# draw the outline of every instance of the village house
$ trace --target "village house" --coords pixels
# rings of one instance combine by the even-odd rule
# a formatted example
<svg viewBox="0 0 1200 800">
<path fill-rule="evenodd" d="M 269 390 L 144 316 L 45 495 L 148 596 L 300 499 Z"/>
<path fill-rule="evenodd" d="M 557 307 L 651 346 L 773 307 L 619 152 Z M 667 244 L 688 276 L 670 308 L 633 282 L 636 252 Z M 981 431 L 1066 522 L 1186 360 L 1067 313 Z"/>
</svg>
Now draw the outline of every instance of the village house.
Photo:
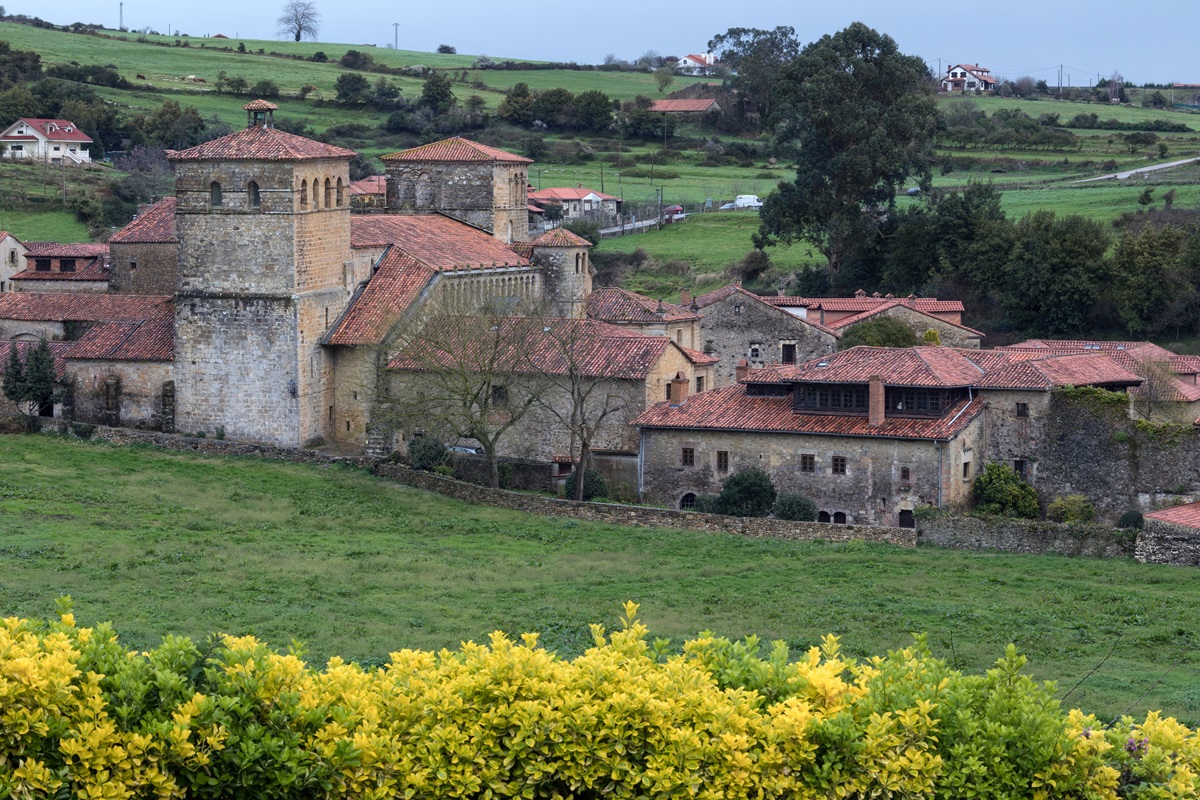
<svg viewBox="0 0 1200 800">
<path fill-rule="evenodd" d="M 67 120 L 57 119 L 21 118 L 0 132 L 0 144 L 5 145 L 0 151 L 0 156 L 12 160 L 43 161 L 54 164 L 82 164 L 91 162 L 88 146 L 93 143 L 92 138 L 83 133 L 75 124 Z"/>
<path fill-rule="evenodd" d="M 22 292 L 76 292 L 103 293 L 108 292 L 110 273 L 109 248 L 108 244 L 37 242 L 30 242 L 25 245 L 25 268 L 10 277 L 12 291 Z"/>
<path fill-rule="evenodd" d="M 373 175 L 351 182 L 349 186 L 349 192 L 352 210 L 367 210 L 385 207 L 386 197 L 386 178 L 381 175 Z"/>
<path fill-rule="evenodd" d="M 556 187 L 528 192 L 528 198 L 530 203 L 544 213 L 547 206 L 556 205 L 562 208 L 562 215 L 565 220 L 590 219 L 605 223 L 615 223 L 619 217 L 622 201 L 617 197 L 586 188 L 581 184 L 575 188 L 566 188 Z"/>
<path fill-rule="evenodd" d="M 14 291 L 11 282 L 12 276 L 24 269 L 25 261 L 26 246 L 18 239 L 7 231 L 0 231 L 0 293 Z"/>
<path fill-rule="evenodd" d="M 714 55 L 710 50 L 702 54 L 689 54 L 677 60 L 675 64 L 675 69 L 679 74 L 704 76 L 711 74 L 717 62 Z"/>
<path fill-rule="evenodd" d="M 994 91 L 998 86 L 998 81 L 990 75 L 990 71 L 976 64 L 956 64 L 947 67 L 945 76 L 941 79 L 940 89 L 945 92 L 976 92 L 989 93 Z"/>
<path fill-rule="evenodd" d="M 697 326 L 701 318 L 697 310 L 680 304 L 666 303 L 621 288 L 604 288 L 593 291 L 588 297 L 585 306 L 585 315 L 590 319 L 601 321 L 649 336 L 667 336 L 681 346 L 692 349 L 698 349 L 699 333 Z"/>
</svg>

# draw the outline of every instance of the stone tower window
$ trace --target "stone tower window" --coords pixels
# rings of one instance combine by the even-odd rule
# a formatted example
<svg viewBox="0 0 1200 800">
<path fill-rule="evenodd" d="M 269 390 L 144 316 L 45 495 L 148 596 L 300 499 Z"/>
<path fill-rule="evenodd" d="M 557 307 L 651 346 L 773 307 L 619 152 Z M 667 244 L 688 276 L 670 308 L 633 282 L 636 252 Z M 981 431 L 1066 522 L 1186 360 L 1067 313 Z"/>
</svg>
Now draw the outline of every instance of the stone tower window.
<svg viewBox="0 0 1200 800">
<path fill-rule="evenodd" d="M 257 210 L 261 209 L 261 198 L 258 184 L 254 181 L 250 181 L 247 186 L 248 205 L 250 209 Z"/>
<path fill-rule="evenodd" d="M 308 210 L 309 205 L 308 194 L 308 185 L 307 180 L 303 180 L 300 189 L 300 210 Z"/>
<path fill-rule="evenodd" d="M 431 179 L 429 174 L 423 172 L 418 178 L 416 186 L 416 204 L 419 209 L 433 205 L 433 189 Z"/>
<path fill-rule="evenodd" d="M 336 203 L 337 207 L 343 207 L 344 204 L 343 180 L 339 177 L 336 184 Z"/>
<path fill-rule="evenodd" d="M 210 207 L 214 208 L 221 207 L 223 204 L 222 189 L 220 184 L 214 181 L 210 185 Z"/>
<path fill-rule="evenodd" d="M 577 253 L 575 256 L 575 273 L 580 275 L 582 263 L 582 254 Z"/>
<path fill-rule="evenodd" d="M 331 180 L 327 177 L 324 182 L 324 200 L 323 205 L 325 208 L 329 208 L 333 206 L 333 190 Z"/>
</svg>

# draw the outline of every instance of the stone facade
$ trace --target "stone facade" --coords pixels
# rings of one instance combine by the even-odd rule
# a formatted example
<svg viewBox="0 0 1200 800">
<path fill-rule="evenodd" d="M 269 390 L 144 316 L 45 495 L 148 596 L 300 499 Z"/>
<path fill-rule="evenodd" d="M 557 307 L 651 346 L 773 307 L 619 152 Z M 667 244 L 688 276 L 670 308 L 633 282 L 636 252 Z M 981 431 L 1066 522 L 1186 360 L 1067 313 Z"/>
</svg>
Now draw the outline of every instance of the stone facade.
<svg viewBox="0 0 1200 800">
<path fill-rule="evenodd" d="M 109 291 L 109 282 L 105 280 L 41 280 L 34 278 L 23 277 L 11 282 L 15 291 L 45 293 L 92 293 L 101 294 Z"/>
<path fill-rule="evenodd" d="M 714 377 L 718 387 L 732 384 L 736 381 L 735 371 L 739 361 L 745 359 L 750 366 L 761 366 L 765 364 L 800 363 L 834 352 L 837 345 L 837 335 L 756 299 L 747 292 L 736 291 L 700 310 L 703 316 L 699 326 L 700 343 L 695 348 L 720 358 Z"/>
<path fill-rule="evenodd" d="M 163 426 L 163 389 L 173 378 L 173 365 L 169 362 L 148 362 L 69 360 L 64 385 L 70 389 L 70 412 L 64 415 L 74 420 L 88 423 L 160 430 Z"/>
<path fill-rule="evenodd" d="M 179 245 L 175 243 L 130 243 L 110 243 L 111 278 L 109 292 L 125 294 L 156 295 L 172 295 L 178 287 L 179 275 Z"/>
<path fill-rule="evenodd" d="M 1153 519 L 1147 517 L 1143 531 L 1137 538 L 1136 553 L 1137 560 L 1144 563 L 1158 563 L 1185 566 L 1200 566 L 1200 529 Z"/>
<path fill-rule="evenodd" d="M 67 338 L 68 323 L 59 321 L 23 320 L 0 319 L 0 340 L 37 341 L 44 338 L 50 341 L 62 340 Z"/>
<path fill-rule="evenodd" d="M 642 494 L 647 500 L 679 508 L 688 495 L 718 494 L 727 476 L 740 469 L 755 468 L 769 472 L 779 492 L 798 492 L 815 500 L 819 510 L 833 518 L 841 513 L 848 524 L 899 525 L 901 512 L 912 512 L 921 505 L 959 509 L 966 504 L 982 454 L 983 424 L 978 418 L 951 441 L 912 440 L 743 431 L 642 429 Z M 834 458 L 844 459 L 844 473 L 834 473 Z M 807 471 L 807 456 L 812 456 L 812 471 Z M 689 465 L 685 448 L 691 451 Z"/>
<path fill-rule="evenodd" d="M 1031 554 L 1054 554 L 1073 557 L 1126 558 L 1134 555 L 1135 546 L 1140 549 L 1143 537 L 1102 524 L 1062 524 L 1054 522 L 993 517 L 978 517 L 938 515 L 918 520 L 918 542 L 922 545 L 934 545 L 953 549 L 986 550 Z"/>
<path fill-rule="evenodd" d="M 15 237 L 5 232 L 0 232 L 0 292 L 14 291 L 11 281 L 12 276 L 25 268 L 25 255 L 28 249 Z"/>
<path fill-rule="evenodd" d="M 437 211 L 491 232 L 495 238 L 508 243 L 528 241 L 527 179 L 527 165 L 489 162 L 454 162 L 386 160 L 387 194 L 387 207 L 391 212 Z"/>
<path fill-rule="evenodd" d="M 919 342 L 929 329 L 937 331 L 941 345 L 949 347 L 979 349 L 981 345 L 981 334 L 951 323 L 932 315 L 901 305 L 894 305 L 868 319 L 874 319 L 885 316 L 899 320 L 912 330 Z M 854 324 L 838 328 L 844 333 L 852 329 Z"/>
<path fill-rule="evenodd" d="M 531 261 L 543 270 L 543 298 L 547 304 L 547 312 L 555 316 L 578 318 L 584 316 L 585 300 L 592 291 L 592 275 L 588 246 L 574 247 L 534 247 Z"/>
<path fill-rule="evenodd" d="M 989 391 L 984 394 L 987 399 L 987 409 L 985 413 L 985 463 L 996 462 L 1006 464 L 1036 487 L 1041 469 L 1038 455 L 1046 439 L 1050 413 L 1051 391 Z"/>
</svg>

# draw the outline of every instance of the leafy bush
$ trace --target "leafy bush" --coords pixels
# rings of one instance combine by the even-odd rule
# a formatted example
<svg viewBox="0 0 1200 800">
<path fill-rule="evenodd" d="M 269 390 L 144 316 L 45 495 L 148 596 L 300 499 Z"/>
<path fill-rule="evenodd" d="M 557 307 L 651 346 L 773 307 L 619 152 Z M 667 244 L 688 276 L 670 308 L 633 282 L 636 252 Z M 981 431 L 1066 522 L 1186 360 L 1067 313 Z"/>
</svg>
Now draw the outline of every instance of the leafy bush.
<svg viewBox="0 0 1200 800">
<path fill-rule="evenodd" d="M 1036 491 L 1008 466 L 1000 463 L 991 463 L 986 466 L 983 472 L 975 479 L 974 488 L 975 510 L 981 513 L 1022 518 L 1036 518 L 1038 514 L 1038 500 Z"/>
<path fill-rule="evenodd" d="M 700 494 L 696 496 L 693 508 L 694 511 L 706 513 L 720 513 L 717 511 L 718 503 L 718 496 L 711 494 Z"/>
<path fill-rule="evenodd" d="M 852 325 L 844 334 L 838 344 L 838 349 L 843 350 L 858 346 L 893 347 L 910 347 L 919 344 L 916 335 L 904 322 L 894 318 L 880 316 Z"/>
<path fill-rule="evenodd" d="M 717 499 L 715 512 L 735 516 L 760 517 L 770 514 L 777 496 L 775 487 L 768 473 L 758 469 L 744 469 L 736 472 L 727 478 Z"/>
<path fill-rule="evenodd" d="M 1124 529 L 1136 529 L 1141 530 L 1144 526 L 1144 518 L 1142 512 L 1137 509 L 1129 509 L 1122 514 L 1118 521 L 1118 527 Z"/>
<path fill-rule="evenodd" d="M 443 477 L 450 478 L 454 478 L 454 469 L 450 465 L 440 464 L 432 467 L 432 472 L 437 475 Z"/>
<path fill-rule="evenodd" d="M 446 463 L 448 452 L 446 447 L 441 441 L 434 437 L 420 435 L 412 437 L 407 446 L 410 463 L 414 469 L 429 471 Z"/>
<path fill-rule="evenodd" d="M 86 440 L 91 438 L 94 434 L 96 426 L 93 424 L 78 422 L 72 422 L 70 426 L 71 432 L 78 438 Z"/>
<path fill-rule="evenodd" d="M 607 497 L 609 490 L 608 482 L 599 472 L 593 469 L 587 469 L 584 475 L 583 500 L 588 501 L 601 497 Z M 574 499 L 576 490 L 576 473 L 572 472 L 565 481 L 565 496 L 569 499 Z"/>
<path fill-rule="evenodd" d="M 584 219 L 577 219 L 564 224 L 562 227 L 568 230 L 595 245 L 599 245 L 601 240 L 600 235 L 600 225 L 595 222 Z"/>
<path fill-rule="evenodd" d="M 773 509 L 773 515 L 780 519 L 798 521 L 812 521 L 816 520 L 818 508 L 813 500 L 799 493 L 780 493 L 777 497 Z"/>
<path fill-rule="evenodd" d="M 1091 503 L 1080 493 L 1057 498 L 1048 505 L 1045 515 L 1051 520 L 1064 523 L 1085 523 L 1094 521 L 1096 514 L 1095 509 Z"/>
</svg>

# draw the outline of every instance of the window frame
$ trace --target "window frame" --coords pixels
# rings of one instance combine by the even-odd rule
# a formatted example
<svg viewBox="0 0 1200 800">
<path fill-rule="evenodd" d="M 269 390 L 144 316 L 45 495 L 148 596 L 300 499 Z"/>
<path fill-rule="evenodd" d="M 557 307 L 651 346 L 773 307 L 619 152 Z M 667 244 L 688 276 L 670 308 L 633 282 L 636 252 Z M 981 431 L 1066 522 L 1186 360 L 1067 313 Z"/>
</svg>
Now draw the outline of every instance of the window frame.
<svg viewBox="0 0 1200 800">
<path fill-rule="evenodd" d="M 809 453 L 802 453 L 800 456 L 800 472 L 810 474 L 815 474 L 816 470 L 816 458 L 815 454 Z"/>
<path fill-rule="evenodd" d="M 717 472 L 722 473 L 729 473 L 729 451 L 719 450 L 716 455 L 716 464 Z"/>
<path fill-rule="evenodd" d="M 835 455 L 831 457 L 831 474 L 836 475 L 848 475 L 848 461 L 847 456 Z"/>
<path fill-rule="evenodd" d="M 685 467 L 694 467 L 696 463 L 696 447 L 682 446 L 680 449 L 680 466 Z"/>
</svg>

